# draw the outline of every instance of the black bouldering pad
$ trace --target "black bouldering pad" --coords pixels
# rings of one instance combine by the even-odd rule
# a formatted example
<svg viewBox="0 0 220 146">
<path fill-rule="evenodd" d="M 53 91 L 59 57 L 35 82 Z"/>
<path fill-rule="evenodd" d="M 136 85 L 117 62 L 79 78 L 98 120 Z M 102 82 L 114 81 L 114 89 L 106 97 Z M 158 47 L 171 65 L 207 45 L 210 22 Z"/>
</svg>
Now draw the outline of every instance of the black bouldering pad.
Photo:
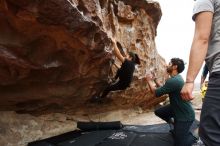
<svg viewBox="0 0 220 146">
<path fill-rule="evenodd" d="M 89 131 L 93 130 L 91 131 L 98 130 L 117 130 L 122 128 L 123 126 L 121 122 L 119 121 L 114 121 L 112 122 L 77 122 L 77 128 L 84 131 Z"/>
<path fill-rule="evenodd" d="M 169 132 L 170 128 L 168 124 L 164 123 L 165 124 L 148 125 L 144 126 L 136 125 L 125 125 L 120 130 L 116 125 L 116 129 L 112 128 L 110 128 L 106 130 L 97 130 L 95 125 L 91 126 L 96 128 L 94 129 L 96 130 L 89 129 L 89 131 L 81 130 L 69 132 L 61 135 L 42 140 L 29 143 L 28 146 L 173 146 L 174 143 L 173 138 L 171 133 Z M 198 122 L 195 122 L 192 127 L 192 131 L 194 131 L 198 126 Z M 87 125 L 93 124 L 95 123 L 90 123 Z M 112 124 L 112 125 L 116 124 L 116 123 Z M 120 123 L 117 123 L 118 124 L 120 125 Z M 108 124 L 109 126 L 109 121 Z"/>
</svg>

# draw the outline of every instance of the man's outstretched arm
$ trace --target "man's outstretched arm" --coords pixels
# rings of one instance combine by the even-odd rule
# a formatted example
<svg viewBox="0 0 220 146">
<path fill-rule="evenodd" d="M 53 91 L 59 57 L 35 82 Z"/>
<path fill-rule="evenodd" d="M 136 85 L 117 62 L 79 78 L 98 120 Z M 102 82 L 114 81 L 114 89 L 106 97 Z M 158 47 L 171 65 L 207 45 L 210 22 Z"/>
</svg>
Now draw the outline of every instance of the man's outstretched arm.
<svg viewBox="0 0 220 146">
<path fill-rule="evenodd" d="M 150 74 L 146 76 L 146 80 L 151 92 L 154 96 L 156 96 L 155 92 L 156 88 L 154 83 L 152 79 L 152 74 L 151 76 Z"/>
</svg>

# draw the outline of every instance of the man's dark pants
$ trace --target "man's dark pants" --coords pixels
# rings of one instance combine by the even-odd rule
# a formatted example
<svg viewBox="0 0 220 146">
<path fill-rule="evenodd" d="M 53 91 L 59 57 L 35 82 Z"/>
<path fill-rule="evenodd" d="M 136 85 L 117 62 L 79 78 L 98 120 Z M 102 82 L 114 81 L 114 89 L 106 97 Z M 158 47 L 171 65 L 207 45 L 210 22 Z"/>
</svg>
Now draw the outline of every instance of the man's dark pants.
<svg viewBox="0 0 220 146">
<path fill-rule="evenodd" d="M 195 138 L 193 136 L 190 131 L 191 126 L 193 122 L 194 121 L 179 121 L 174 119 L 174 134 L 175 146 L 190 146 L 195 142 Z M 167 105 L 165 106 L 160 108 L 156 110 L 155 111 L 155 115 L 156 115 L 165 121 L 170 124 L 170 119 L 173 118 L 174 118 L 174 113 L 172 109 L 171 105 Z"/>
<path fill-rule="evenodd" d="M 216 72 L 218 73 L 213 73 L 211 74 L 209 79 L 208 88 L 205 96 L 201 114 L 200 121 L 199 134 L 202 140 L 205 144 L 207 146 L 220 146 L 220 72 Z"/>
</svg>

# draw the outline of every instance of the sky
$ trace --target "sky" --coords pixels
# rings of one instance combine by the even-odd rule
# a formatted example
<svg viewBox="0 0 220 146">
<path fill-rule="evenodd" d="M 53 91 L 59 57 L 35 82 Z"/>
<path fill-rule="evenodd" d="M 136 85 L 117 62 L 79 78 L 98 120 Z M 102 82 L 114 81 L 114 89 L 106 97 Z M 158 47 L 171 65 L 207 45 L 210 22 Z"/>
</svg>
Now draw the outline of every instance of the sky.
<svg viewBox="0 0 220 146">
<path fill-rule="evenodd" d="M 182 74 L 183 78 L 185 79 L 188 66 L 188 64 L 190 49 L 194 33 L 194 28 L 195 24 L 192 18 L 193 7 L 195 2 L 194 0 L 154 0 L 159 2 L 161 7 L 162 13 L 162 17 L 158 25 L 157 31 L 156 42 L 156 48 L 159 54 L 165 59 L 167 63 L 169 62 L 171 58 L 176 57 L 183 59 L 185 63 L 186 61 L 186 68 Z M 196 82 L 200 82 L 201 70 L 196 79 Z"/>
</svg>

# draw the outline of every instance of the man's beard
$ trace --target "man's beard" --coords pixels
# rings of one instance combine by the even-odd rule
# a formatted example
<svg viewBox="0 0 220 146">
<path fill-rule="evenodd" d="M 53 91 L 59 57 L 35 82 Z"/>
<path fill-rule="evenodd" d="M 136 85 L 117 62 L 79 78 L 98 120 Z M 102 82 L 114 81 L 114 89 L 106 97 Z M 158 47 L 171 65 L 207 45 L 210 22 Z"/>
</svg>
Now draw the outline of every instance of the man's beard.
<svg viewBox="0 0 220 146">
<path fill-rule="evenodd" d="M 167 70 L 168 75 L 169 74 L 172 73 L 172 67 L 168 67 Z"/>
</svg>

